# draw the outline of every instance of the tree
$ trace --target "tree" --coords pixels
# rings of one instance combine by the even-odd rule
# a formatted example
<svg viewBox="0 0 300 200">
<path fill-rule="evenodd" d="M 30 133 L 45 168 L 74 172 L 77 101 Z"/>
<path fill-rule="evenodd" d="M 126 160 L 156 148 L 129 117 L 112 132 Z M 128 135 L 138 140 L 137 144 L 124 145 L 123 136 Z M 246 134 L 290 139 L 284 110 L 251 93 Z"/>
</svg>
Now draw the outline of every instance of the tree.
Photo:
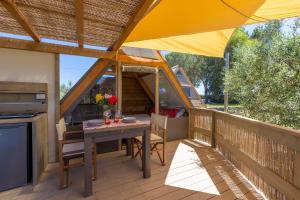
<svg viewBox="0 0 300 200">
<path fill-rule="evenodd" d="M 226 48 L 225 52 L 229 52 L 232 53 L 234 48 L 236 48 L 245 44 L 249 42 L 250 40 L 248 33 L 244 30 L 246 29 L 242 27 L 241 28 L 237 28 L 232 35 L 230 39 Z"/>
<path fill-rule="evenodd" d="M 172 66 L 178 65 L 183 68 L 189 77 L 192 83 L 197 87 L 202 83 L 204 87 L 205 94 L 204 94 L 206 102 L 207 103 L 209 99 L 213 101 L 222 101 L 223 91 L 223 69 L 224 63 L 223 59 L 217 58 L 211 58 L 202 56 L 179 53 L 173 52 L 166 55 L 166 58 L 169 64 Z"/>
<path fill-rule="evenodd" d="M 256 28 L 251 36 L 251 40 L 241 45 L 232 48 L 233 60 L 232 67 L 226 76 L 225 85 L 230 94 L 234 96 L 243 106 L 247 115 L 260 120 L 296 128 L 300 128 L 300 40 L 300 36 L 297 30 L 296 24 L 292 36 L 287 36 L 281 33 L 281 22 L 274 21 L 260 27 Z"/>
<path fill-rule="evenodd" d="M 70 81 L 69 80 L 67 84 L 61 84 L 60 87 L 60 99 L 62 99 L 68 92 L 72 87 L 72 82 Z"/>
<path fill-rule="evenodd" d="M 217 58 L 186 54 L 178 53 L 170 53 L 166 55 L 167 62 L 172 66 L 179 65 L 184 68 L 185 71 L 191 80 L 193 84 L 197 87 L 202 83 L 204 87 L 206 104 L 208 100 L 216 102 L 223 102 L 224 90 L 224 66 L 225 64 L 223 58 Z M 226 49 L 226 52 L 230 52 L 231 55 L 233 50 L 242 45 L 250 42 L 249 36 L 244 28 L 238 28 L 234 33 L 229 42 Z M 230 60 L 233 62 L 233 59 Z"/>
</svg>

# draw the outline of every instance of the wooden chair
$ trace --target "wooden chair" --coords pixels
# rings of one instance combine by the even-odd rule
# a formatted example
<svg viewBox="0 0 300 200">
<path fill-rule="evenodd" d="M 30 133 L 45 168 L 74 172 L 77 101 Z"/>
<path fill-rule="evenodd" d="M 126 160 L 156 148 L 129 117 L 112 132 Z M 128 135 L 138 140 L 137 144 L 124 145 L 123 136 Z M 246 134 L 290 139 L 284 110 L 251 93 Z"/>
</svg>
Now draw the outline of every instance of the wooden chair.
<svg viewBox="0 0 300 200">
<path fill-rule="evenodd" d="M 150 124 L 151 122 L 151 135 L 150 139 L 152 140 L 150 141 L 151 149 L 150 147 L 151 152 L 151 156 L 153 152 L 157 152 L 157 154 L 163 166 L 165 165 L 165 154 L 166 142 L 166 138 L 167 130 L 166 132 L 167 126 L 167 116 L 164 116 L 156 114 L 152 114 Z M 132 145 L 132 158 L 136 158 L 139 155 L 142 159 L 142 137 L 141 136 L 133 138 Z M 136 145 L 138 150 L 135 154 L 134 152 L 134 145 Z M 161 156 L 160 151 L 162 151 L 162 155 Z"/>
<path fill-rule="evenodd" d="M 59 144 L 59 152 L 60 174 L 60 188 L 62 189 L 68 187 L 68 183 L 69 169 L 75 167 L 81 166 L 84 164 L 84 144 L 83 139 L 69 140 L 65 139 L 72 134 L 77 134 L 81 132 L 83 134 L 82 130 L 76 131 L 68 131 L 66 130 L 66 126 L 64 118 L 62 118 L 56 126 L 58 136 Z M 96 149 L 94 145 L 93 150 L 93 163 L 94 167 L 93 174 L 93 180 L 95 180 L 97 175 L 96 156 Z M 83 158 L 81 161 L 74 163 L 70 164 L 70 160 L 77 158 L 79 158 L 81 157 Z"/>
</svg>

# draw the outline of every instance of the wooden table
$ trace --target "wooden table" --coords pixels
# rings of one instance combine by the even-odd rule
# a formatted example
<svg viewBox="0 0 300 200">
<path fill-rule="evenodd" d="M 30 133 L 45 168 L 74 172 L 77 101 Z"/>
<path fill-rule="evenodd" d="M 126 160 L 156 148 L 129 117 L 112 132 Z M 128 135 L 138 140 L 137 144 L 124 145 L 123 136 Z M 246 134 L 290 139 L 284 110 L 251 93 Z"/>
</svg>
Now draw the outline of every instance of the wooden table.
<svg viewBox="0 0 300 200">
<path fill-rule="evenodd" d="M 138 136 L 142 136 L 143 144 L 142 148 L 143 150 L 143 158 L 142 162 L 143 174 L 144 178 L 148 178 L 151 176 L 150 159 L 150 126 L 149 122 L 148 122 L 138 120 L 134 123 L 113 123 L 109 125 L 93 125 L 88 121 L 83 122 L 84 139 L 85 153 L 85 187 L 84 196 L 89 196 L 93 194 L 92 185 L 92 148 L 94 143 L 102 142 L 134 137 Z"/>
</svg>

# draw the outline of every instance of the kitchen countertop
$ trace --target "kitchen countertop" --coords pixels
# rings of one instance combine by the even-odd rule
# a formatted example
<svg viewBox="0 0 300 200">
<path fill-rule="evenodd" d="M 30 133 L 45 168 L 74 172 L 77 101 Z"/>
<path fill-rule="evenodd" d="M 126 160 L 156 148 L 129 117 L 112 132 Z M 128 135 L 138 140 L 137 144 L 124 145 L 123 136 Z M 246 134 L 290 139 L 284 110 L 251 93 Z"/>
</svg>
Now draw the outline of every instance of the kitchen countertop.
<svg viewBox="0 0 300 200">
<path fill-rule="evenodd" d="M 4 119 L 0 119 L 0 124 L 16 123 L 28 123 L 33 122 L 37 120 L 43 116 L 48 114 L 44 113 L 40 113 L 42 114 L 37 114 L 36 116 L 27 118 L 18 118 Z"/>
</svg>

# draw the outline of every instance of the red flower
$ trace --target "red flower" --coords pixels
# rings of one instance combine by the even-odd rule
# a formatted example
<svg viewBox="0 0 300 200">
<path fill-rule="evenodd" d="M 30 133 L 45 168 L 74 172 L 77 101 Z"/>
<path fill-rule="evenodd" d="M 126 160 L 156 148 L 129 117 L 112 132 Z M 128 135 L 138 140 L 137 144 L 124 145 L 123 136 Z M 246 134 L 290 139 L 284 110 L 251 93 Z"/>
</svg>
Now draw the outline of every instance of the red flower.
<svg viewBox="0 0 300 200">
<path fill-rule="evenodd" d="M 108 104 L 111 105 L 115 105 L 117 102 L 117 97 L 115 96 L 111 96 L 108 100 Z"/>
</svg>

